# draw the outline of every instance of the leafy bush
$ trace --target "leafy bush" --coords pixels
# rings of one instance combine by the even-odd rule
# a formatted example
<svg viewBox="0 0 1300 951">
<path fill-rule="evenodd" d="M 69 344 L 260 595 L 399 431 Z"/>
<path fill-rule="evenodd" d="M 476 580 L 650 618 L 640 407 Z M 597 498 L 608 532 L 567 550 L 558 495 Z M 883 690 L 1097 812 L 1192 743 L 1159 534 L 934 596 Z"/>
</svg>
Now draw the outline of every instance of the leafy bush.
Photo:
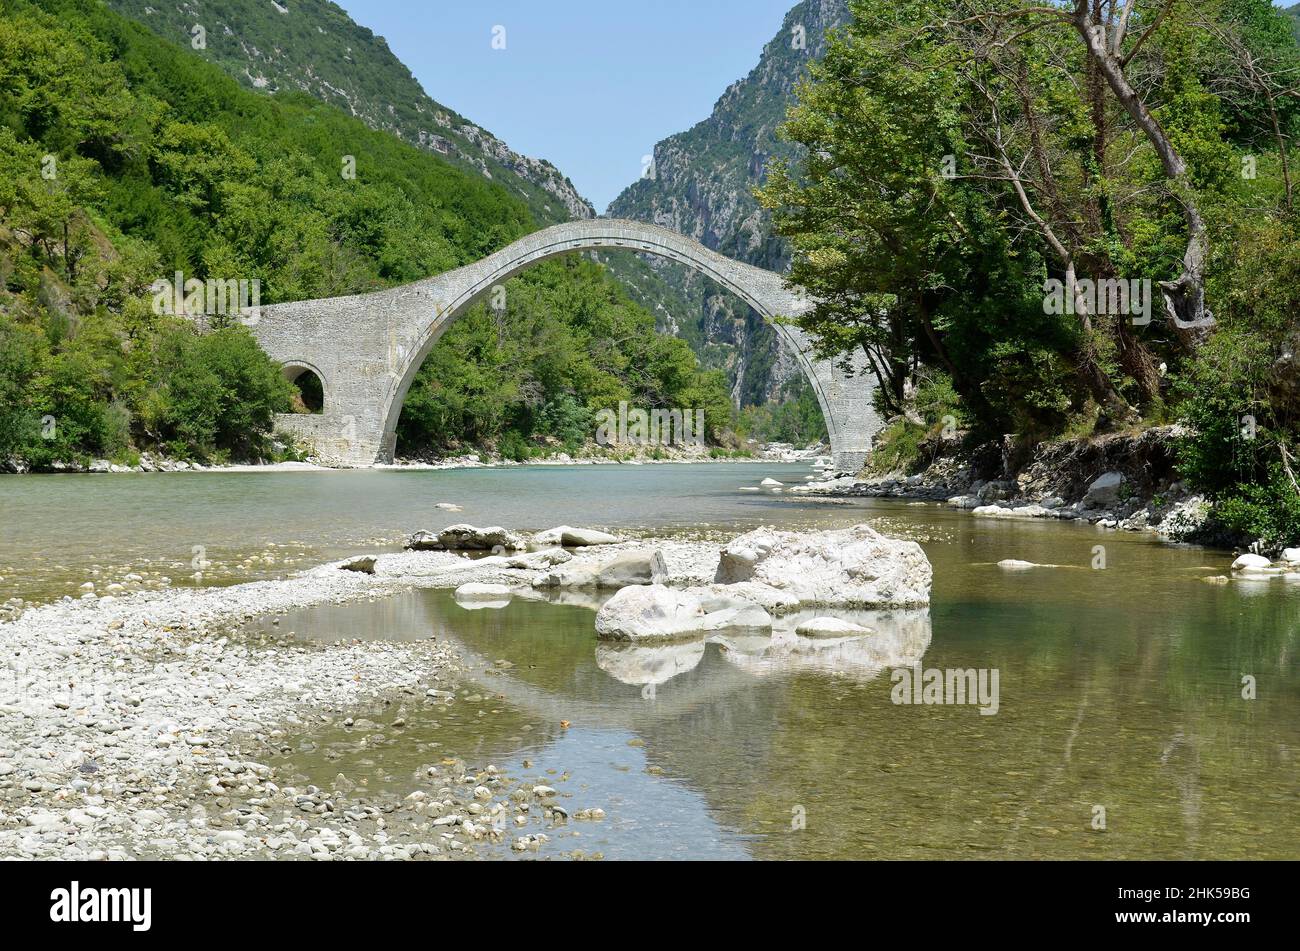
<svg viewBox="0 0 1300 951">
<path fill-rule="evenodd" d="M 532 456 L 532 449 L 525 437 L 515 430 L 510 430 L 503 435 L 498 446 L 498 451 L 503 458 L 522 463 Z"/>
<path fill-rule="evenodd" d="M 1213 509 L 1213 520 L 1231 533 L 1265 551 L 1276 551 L 1294 544 L 1300 539 L 1300 493 L 1280 467 L 1276 466 L 1266 480 L 1236 485 L 1230 491 L 1220 494 Z"/>
</svg>

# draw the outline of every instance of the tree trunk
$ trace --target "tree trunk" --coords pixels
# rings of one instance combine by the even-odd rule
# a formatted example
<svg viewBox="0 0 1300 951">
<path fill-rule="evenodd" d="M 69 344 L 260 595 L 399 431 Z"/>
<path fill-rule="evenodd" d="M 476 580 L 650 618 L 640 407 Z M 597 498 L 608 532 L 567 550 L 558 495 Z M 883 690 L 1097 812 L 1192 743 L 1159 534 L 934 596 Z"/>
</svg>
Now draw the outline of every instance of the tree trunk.
<svg viewBox="0 0 1300 951">
<path fill-rule="evenodd" d="M 1103 27 L 1094 22 L 1087 0 L 1077 0 L 1071 20 L 1115 96 L 1149 140 L 1159 156 L 1166 176 L 1172 184 L 1174 196 L 1182 206 L 1188 237 L 1181 274 L 1173 281 L 1160 282 L 1167 310 L 1185 346 L 1194 347 L 1201 339 L 1200 330 L 1213 324 L 1213 318 L 1204 301 L 1204 272 L 1208 249 L 1208 234 L 1196 201 L 1185 163 L 1161 126 L 1129 83 L 1118 55 L 1107 48 Z"/>
</svg>

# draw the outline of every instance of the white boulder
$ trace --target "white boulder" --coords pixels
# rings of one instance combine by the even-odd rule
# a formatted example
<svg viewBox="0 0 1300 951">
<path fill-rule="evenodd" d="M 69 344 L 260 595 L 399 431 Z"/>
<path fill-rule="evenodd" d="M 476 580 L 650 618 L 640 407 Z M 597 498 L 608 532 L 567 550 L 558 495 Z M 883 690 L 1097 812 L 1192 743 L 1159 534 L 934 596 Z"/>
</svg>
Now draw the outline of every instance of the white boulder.
<svg viewBox="0 0 1300 951">
<path fill-rule="evenodd" d="M 523 550 L 526 546 L 522 538 L 515 533 L 498 526 L 479 528 L 465 523 L 451 526 L 436 533 L 425 531 L 417 532 L 407 540 L 406 548 L 415 551 L 437 550 L 460 551 L 491 551 L 499 549 L 506 551 Z"/>
<path fill-rule="evenodd" d="M 341 570 L 366 574 L 374 575 L 377 562 L 377 558 L 373 556 L 361 556 L 353 559 L 340 565 Z"/>
<path fill-rule="evenodd" d="M 1032 562 L 1016 559 L 1006 559 L 998 562 L 998 567 L 1003 569 L 1016 571 L 1033 569 L 1039 567 L 1044 567 Z"/>
<path fill-rule="evenodd" d="M 912 606 L 928 604 L 933 571 L 918 543 L 888 538 L 865 524 L 846 529 L 803 533 L 760 529 L 735 539 L 723 548 L 714 581 L 726 585 L 752 581 L 775 589 L 807 606 Z"/>
<path fill-rule="evenodd" d="M 1272 563 L 1266 557 L 1251 553 L 1246 553 L 1238 557 L 1232 564 L 1231 569 L 1234 571 L 1256 571 L 1268 569 L 1272 568 Z"/>
<path fill-rule="evenodd" d="M 630 586 L 622 588 L 598 611 L 595 624 L 598 637 L 604 640 L 631 641 L 680 638 L 734 628 L 771 628 L 771 618 L 758 605 L 714 593 L 708 589 L 678 590 L 657 584 L 645 586 Z"/>
<path fill-rule="evenodd" d="M 542 576 L 534 582 L 535 587 L 544 588 L 585 587 L 609 589 L 618 589 L 632 585 L 645 585 L 665 583 L 668 579 L 668 570 L 660 551 L 652 549 L 625 553 L 607 561 L 599 562 L 587 562 L 567 566 Z"/>
<path fill-rule="evenodd" d="M 796 634 L 803 637 L 845 637 L 864 636 L 873 633 L 870 629 L 839 618 L 831 617 L 817 617 L 799 623 L 796 629 Z"/>
<path fill-rule="evenodd" d="M 591 529 L 576 528 L 565 525 L 537 533 L 532 537 L 531 548 L 538 549 L 555 547 L 574 548 L 613 544 L 621 541 L 617 536 Z"/>
<path fill-rule="evenodd" d="M 595 626 L 598 637 L 605 640 L 636 641 L 646 639 L 664 639 L 688 637 L 700 633 L 705 613 L 702 602 L 695 595 L 656 584 L 645 586 L 631 586 L 623 588 L 597 612 Z"/>
<path fill-rule="evenodd" d="M 506 567 L 524 570 L 542 570 L 560 565 L 572 560 L 573 555 L 561 548 L 556 547 L 534 552 L 529 554 L 512 557 L 506 561 Z"/>
<path fill-rule="evenodd" d="M 454 593 L 455 599 L 459 601 L 509 601 L 512 596 L 512 590 L 508 585 L 484 583 L 468 583 L 457 588 Z"/>
</svg>

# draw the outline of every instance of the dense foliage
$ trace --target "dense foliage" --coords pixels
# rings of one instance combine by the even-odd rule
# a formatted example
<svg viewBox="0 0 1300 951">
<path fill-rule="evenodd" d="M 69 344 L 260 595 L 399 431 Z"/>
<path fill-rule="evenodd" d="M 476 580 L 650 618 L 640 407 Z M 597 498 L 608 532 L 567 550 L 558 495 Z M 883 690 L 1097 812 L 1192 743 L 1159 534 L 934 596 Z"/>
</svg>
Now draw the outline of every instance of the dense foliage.
<svg viewBox="0 0 1300 951">
<path fill-rule="evenodd" d="M 127 458 L 144 447 L 210 460 L 266 454 L 273 414 L 291 408 L 292 390 L 236 321 L 202 337 L 189 321 L 153 312 L 150 285 L 179 271 L 187 278 L 260 281 L 262 303 L 348 294 L 409 281 L 475 260 L 537 227 L 525 203 L 507 190 L 301 94 L 267 97 L 246 90 L 217 68 L 89 0 L 0 0 L 0 459 L 18 455 L 37 465 L 92 456 Z M 535 432 L 575 434 L 570 402 L 585 412 L 620 398 L 699 402 L 724 429 L 731 419 L 717 403 L 722 381 L 699 371 L 683 346 L 655 338 L 652 317 L 625 300 L 595 266 L 563 263 L 518 282 L 506 320 L 485 337 L 481 313 L 452 328 L 412 393 L 411 419 L 402 428 L 419 445 L 531 438 Z"/>
<path fill-rule="evenodd" d="M 686 341 L 656 334 L 652 315 L 629 301 L 624 291 L 597 265 L 580 257 L 569 257 L 534 267 L 506 285 L 505 306 L 498 311 L 481 304 L 459 320 L 431 352 L 408 396 L 399 425 L 399 449 L 456 450 L 466 445 L 503 444 L 506 454 L 518 458 L 531 452 L 526 436 L 535 435 L 571 451 L 596 434 L 595 412 L 627 402 L 631 407 L 699 409 L 714 440 L 732 425 L 731 403 L 721 371 L 701 372 Z"/>
<path fill-rule="evenodd" d="M 1027 443 L 1182 418 L 1190 426 L 1181 453 L 1183 474 L 1215 499 L 1217 514 L 1231 528 L 1271 545 L 1300 538 L 1300 496 L 1291 461 L 1297 445 L 1294 344 L 1300 325 L 1296 281 L 1300 261 L 1290 145 L 1300 122 L 1300 58 L 1288 18 L 1264 0 L 1212 0 L 1208 3 L 1080 0 L 1049 6 L 1003 0 L 851 0 L 853 22 L 837 35 L 785 124 L 785 133 L 808 150 L 803 163 L 777 166 L 761 197 L 796 250 L 792 276 L 819 299 L 804 323 L 830 355 L 866 347 L 886 415 L 932 425 L 916 405 L 916 394 L 951 387 L 960 416 L 982 438 L 1015 432 Z"/>
</svg>

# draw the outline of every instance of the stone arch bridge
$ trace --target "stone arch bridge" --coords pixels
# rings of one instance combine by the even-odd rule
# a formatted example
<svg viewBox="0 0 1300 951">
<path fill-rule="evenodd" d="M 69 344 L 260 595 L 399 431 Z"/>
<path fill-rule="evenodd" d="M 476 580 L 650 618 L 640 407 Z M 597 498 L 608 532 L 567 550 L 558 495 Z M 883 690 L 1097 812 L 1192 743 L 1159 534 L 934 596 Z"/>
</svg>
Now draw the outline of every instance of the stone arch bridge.
<svg viewBox="0 0 1300 951">
<path fill-rule="evenodd" d="M 336 465 L 364 467 L 393 460 L 397 424 L 409 387 L 426 356 L 451 323 L 513 275 L 540 261 L 570 252 L 620 249 L 651 253 L 688 265 L 737 294 L 773 325 L 783 344 L 791 348 L 816 394 L 829 432 L 835 467 L 854 472 L 863 464 L 881 424 L 872 406 L 872 382 L 867 374 L 848 375 L 831 362 L 815 360 L 807 335 L 779 318 L 797 316 L 810 306 L 798 291 L 787 288 L 780 274 L 737 262 L 669 229 L 632 221 L 597 219 L 558 224 L 527 236 L 473 264 L 396 288 L 356 296 L 296 302 L 262 307 L 257 318 L 246 321 L 263 349 L 284 367 L 291 380 L 309 370 L 321 380 L 324 399 L 320 413 L 281 415 L 276 425 L 312 445 L 322 459 Z M 865 367 L 865 354 L 859 354 L 858 366 Z"/>
</svg>

